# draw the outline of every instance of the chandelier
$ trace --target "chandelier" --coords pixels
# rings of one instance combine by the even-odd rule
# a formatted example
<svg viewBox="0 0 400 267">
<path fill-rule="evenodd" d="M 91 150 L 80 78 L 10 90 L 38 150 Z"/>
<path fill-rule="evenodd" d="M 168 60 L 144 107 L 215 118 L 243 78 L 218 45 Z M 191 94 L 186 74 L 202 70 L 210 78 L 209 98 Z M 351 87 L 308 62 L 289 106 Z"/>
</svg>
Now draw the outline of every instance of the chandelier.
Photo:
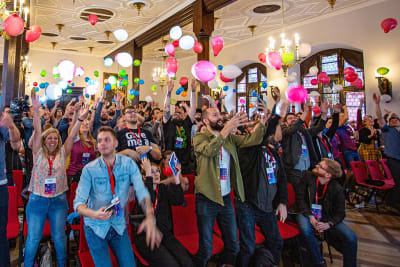
<svg viewBox="0 0 400 267">
<path fill-rule="evenodd" d="M 154 68 L 152 76 L 153 78 L 153 82 L 158 84 L 159 87 L 162 88 L 166 85 L 167 80 L 168 76 L 167 72 L 165 68 L 165 63 L 167 56 L 163 56 L 161 67 L 158 67 Z"/>
<path fill-rule="evenodd" d="M 300 37 L 298 33 L 295 33 L 293 37 L 294 39 L 293 41 L 287 38 L 285 32 L 285 25 L 284 0 L 282 0 L 281 9 L 282 7 L 282 31 L 280 35 L 281 41 L 280 48 L 276 51 L 275 46 L 276 41 L 273 37 L 269 37 L 269 45 L 266 50 L 267 54 L 270 52 L 277 52 L 279 53 L 282 59 L 282 68 L 286 78 L 288 68 L 291 68 L 298 63 L 303 59 L 310 54 L 311 50 L 311 46 L 309 44 L 305 43 L 300 44 Z M 292 49 L 292 43 L 294 43 L 294 47 Z"/>
</svg>

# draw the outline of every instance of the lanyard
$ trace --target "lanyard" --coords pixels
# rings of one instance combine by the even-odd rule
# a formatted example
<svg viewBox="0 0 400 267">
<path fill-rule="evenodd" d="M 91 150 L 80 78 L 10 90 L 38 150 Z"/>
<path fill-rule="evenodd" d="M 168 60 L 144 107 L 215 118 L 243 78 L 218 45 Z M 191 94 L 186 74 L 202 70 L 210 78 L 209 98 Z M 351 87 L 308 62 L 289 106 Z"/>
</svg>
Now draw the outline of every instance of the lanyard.
<svg viewBox="0 0 400 267">
<path fill-rule="evenodd" d="M 299 132 L 299 133 L 301 140 L 302 146 L 303 144 L 303 136 L 301 132 Z"/>
<path fill-rule="evenodd" d="M 336 132 L 334 135 L 336 138 L 338 143 L 339 141 L 340 143 L 340 139 L 338 135 L 337 134 Z"/>
<path fill-rule="evenodd" d="M 267 158 L 268 164 L 276 162 L 275 161 L 275 160 L 272 154 L 268 148 L 266 150 L 270 158 L 270 162 Z"/>
<path fill-rule="evenodd" d="M 113 167 L 114 169 L 115 161 L 112 166 L 111 167 L 111 168 L 106 164 L 108 172 L 108 173 L 110 180 L 111 189 L 114 197 L 115 195 L 115 180 L 113 172 Z"/>
<path fill-rule="evenodd" d="M 329 182 L 325 184 L 322 195 L 320 198 L 318 195 L 319 179 L 317 177 L 316 188 L 316 192 L 315 201 L 317 205 L 318 203 L 318 199 L 322 199 L 324 196 L 326 192 L 328 184 L 329 184 Z"/>
<path fill-rule="evenodd" d="M 138 139 L 136 135 L 127 127 L 125 127 L 137 141 L 138 141 Z M 141 140 L 141 132 L 139 127 L 137 128 L 139 137 Z"/>
<path fill-rule="evenodd" d="M 153 213 L 154 215 L 158 204 L 158 185 L 156 188 L 156 192 L 155 201 L 153 207 Z"/>
<path fill-rule="evenodd" d="M 49 176 L 53 175 L 52 174 L 52 168 L 55 157 L 55 156 L 54 154 L 51 160 L 49 156 L 48 158 L 49 170 Z"/>
<path fill-rule="evenodd" d="M 324 146 L 325 147 L 327 152 L 329 153 L 330 151 L 328 146 L 323 139 L 324 138 L 318 137 L 320 141 Z"/>
<path fill-rule="evenodd" d="M 179 137 L 181 137 L 181 132 L 178 126 L 176 126 L 176 127 Z"/>
<path fill-rule="evenodd" d="M 70 122 L 71 124 L 71 119 L 69 118 L 67 118 L 69 124 Z"/>
<path fill-rule="evenodd" d="M 89 151 L 90 145 L 88 146 L 85 145 L 81 143 L 81 144 L 86 151 L 87 154 Z"/>
</svg>

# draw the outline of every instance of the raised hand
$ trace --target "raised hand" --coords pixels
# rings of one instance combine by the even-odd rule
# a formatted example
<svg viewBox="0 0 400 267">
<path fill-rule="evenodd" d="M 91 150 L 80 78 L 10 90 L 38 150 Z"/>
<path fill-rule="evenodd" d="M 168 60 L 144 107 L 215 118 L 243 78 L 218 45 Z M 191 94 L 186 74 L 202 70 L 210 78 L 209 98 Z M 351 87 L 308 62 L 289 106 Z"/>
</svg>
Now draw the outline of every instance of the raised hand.
<svg viewBox="0 0 400 267">
<path fill-rule="evenodd" d="M 117 96 L 114 96 L 115 103 L 120 103 L 120 101 L 122 97 L 121 93 L 119 92 L 115 95 Z"/>
<path fill-rule="evenodd" d="M 11 128 L 11 127 L 13 124 L 13 120 L 10 115 L 9 113 L 5 112 L 3 112 L 1 117 L 0 126 L 0 127 L 4 127 Z"/>
<path fill-rule="evenodd" d="M 151 165 L 150 161 L 146 158 L 143 158 L 141 161 L 141 168 L 145 171 L 146 175 L 147 176 L 151 176 Z"/>
<path fill-rule="evenodd" d="M 328 112 L 328 108 L 329 108 L 328 102 L 324 101 L 322 101 L 320 107 L 321 112 L 326 114 Z"/>
<path fill-rule="evenodd" d="M 81 109 L 82 105 L 82 103 L 80 102 L 76 102 L 78 103 L 75 103 L 74 107 L 74 111 L 77 112 Z"/>
<path fill-rule="evenodd" d="M 196 79 L 192 79 L 191 84 L 191 88 L 192 92 L 195 92 L 196 90 Z"/>
<path fill-rule="evenodd" d="M 375 93 L 373 93 L 373 101 L 378 105 L 380 101 L 380 95 L 378 95 Z"/>
<path fill-rule="evenodd" d="M 342 109 L 342 107 L 341 103 L 338 103 L 333 106 L 334 113 L 340 113 L 341 109 Z"/>
<path fill-rule="evenodd" d="M 36 110 L 38 110 L 40 108 L 41 104 L 39 97 L 40 96 L 35 95 L 34 94 L 31 98 L 33 108 Z"/>
<path fill-rule="evenodd" d="M 167 87 L 168 93 L 171 93 L 174 87 L 174 82 L 172 79 L 167 83 Z"/>
<path fill-rule="evenodd" d="M 85 120 L 87 117 L 89 110 L 88 104 L 83 105 L 80 109 L 79 118 L 81 120 Z"/>
</svg>

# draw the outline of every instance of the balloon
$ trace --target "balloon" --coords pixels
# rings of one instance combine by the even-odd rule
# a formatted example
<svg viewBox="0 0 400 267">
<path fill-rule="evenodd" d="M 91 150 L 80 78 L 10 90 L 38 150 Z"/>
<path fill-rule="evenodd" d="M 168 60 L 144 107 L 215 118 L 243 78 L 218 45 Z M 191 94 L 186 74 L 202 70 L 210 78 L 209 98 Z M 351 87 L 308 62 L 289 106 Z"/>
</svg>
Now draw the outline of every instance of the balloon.
<svg viewBox="0 0 400 267">
<path fill-rule="evenodd" d="M 218 56 L 219 53 L 222 49 L 224 45 L 224 39 L 222 37 L 218 36 L 217 36 L 212 39 L 211 43 L 214 55 L 214 56 Z"/>
<path fill-rule="evenodd" d="M 313 91 L 308 95 L 311 97 L 316 97 L 320 96 L 320 93 L 317 91 Z"/>
<path fill-rule="evenodd" d="M 130 95 L 134 95 L 135 91 L 134 89 L 130 89 L 129 92 Z"/>
<path fill-rule="evenodd" d="M 126 71 L 123 69 L 122 69 L 118 72 L 118 76 L 122 78 L 123 77 L 126 75 Z"/>
<path fill-rule="evenodd" d="M 253 108 L 254 106 L 253 102 L 252 104 L 251 102 L 249 105 L 250 108 Z"/>
<path fill-rule="evenodd" d="M 186 97 L 187 95 L 187 93 L 188 92 L 184 91 L 181 93 L 182 97 Z"/>
<path fill-rule="evenodd" d="M 72 93 L 72 89 L 67 89 L 67 93 L 70 94 Z"/>
<path fill-rule="evenodd" d="M 140 94 L 139 90 L 135 91 L 134 94 L 135 96 L 139 96 Z"/>
<path fill-rule="evenodd" d="M 91 25 L 95 25 L 98 21 L 98 17 L 94 14 L 90 14 L 88 18 L 88 22 L 89 21 Z"/>
<path fill-rule="evenodd" d="M 310 66 L 309 73 L 310 75 L 315 76 L 318 74 L 319 70 L 317 66 L 312 66 L 311 68 Z"/>
<path fill-rule="evenodd" d="M 177 40 L 181 38 L 182 34 L 182 30 L 180 26 L 175 26 L 170 29 L 170 36 L 172 40 Z"/>
<path fill-rule="evenodd" d="M 198 54 L 202 53 L 203 49 L 203 47 L 201 43 L 197 41 L 195 41 L 195 43 L 193 47 L 193 51 Z"/>
<path fill-rule="evenodd" d="M 256 91 L 253 91 L 252 94 L 253 97 L 257 97 L 257 95 L 258 95 Z"/>
<path fill-rule="evenodd" d="M 184 49 L 185 50 L 189 50 L 193 48 L 195 43 L 195 41 L 193 37 L 189 35 L 185 35 L 180 38 L 179 43 L 180 48 Z"/>
<path fill-rule="evenodd" d="M 311 53 L 311 49 L 312 49 L 310 44 L 306 43 L 302 43 L 301 45 L 300 43 L 299 50 L 299 56 L 302 57 L 306 57 Z"/>
<path fill-rule="evenodd" d="M 42 89 L 45 88 L 45 84 L 44 83 L 40 83 L 39 87 Z"/>
<path fill-rule="evenodd" d="M 215 65 L 208 61 L 203 60 L 196 62 L 192 67 L 192 73 L 195 77 L 197 79 L 203 82 L 207 82 L 212 80 L 216 77 L 217 71 L 217 67 L 216 69 Z"/>
<path fill-rule="evenodd" d="M 153 100 L 151 96 L 146 96 L 145 99 L 146 102 L 152 102 Z"/>
<path fill-rule="evenodd" d="M 383 101 L 387 103 L 391 102 L 392 98 L 391 96 L 387 94 L 385 94 L 381 95 L 382 102 Z"/>
<path fill-rule="evenodd" d="M 262 86 L 263 88 L 267 88 L 267 82 L 262 82 Z"/>
<path fill-rule="evenodd" d="M 229 79 L 223 76 L 222 72 L 220 72 L 220 80 L 226 83 L 229 82 L 233 81 L 233 79 Z"/>
<path fill-rule="evenodd" d="M 117 78 L 115 76 L 111 75 L 112 76 L 109 76 L 108 80 L 109 84 L 114 85 L 118 84 L 117 83 Z"/>
<path fill-rule="evenodd" d="M 228 91 L 229 89 L 229 87 L 228 86 L 224 86 L 223 89 L 224 91 Z"/>
<path fill-rule="evenodd" d="M 350 67 L 346 67 L 344 70 L 344 75 L 346 75 L 350 73 L 354 73 L 355 72 L 354 68 Z"/>
<path fill-rule="evenodd" d="M 212 89 L 214 89 L 218 87 L 218 83 L 216 79 L 214 79 L 208 82 L 208 86 Z"/>
<path fill-rule="evenodd" d="M 85 98 L 89 98 L 90 95 L 89 94 L 85 94 L 84 96 Z M 86 90 L 86 89 L 85 88 L 85 90 Z M 113 98 L 113 100 L 114 100 L 114 99 Z"/>
<path fill-rule="evenodd" d="M 129 81 L 125 79 L 124 78 L 121 82 L 122 86 L 125 87 L 129 85 Z"/>
<path fill-rule="evenodd" d="M 135 78 L 134 79 L 134 83 L 138 83 L 140 79 L 137 77 Z"/>
<path fill-rule="evenodd" d="M 56 84 L 52 84 L 48 86 L 45 93 L 48 98 L 52 100 L 56 100 L 59 99 L 62 95 L 62 89 Z"/>
<path fill-rule="evenodd" d="M 128 34 L 126 30 L 122 29 L 118 29 L 114 31 L 113 34 L 118 41 L 123 42 L 128 38 Z"/>
<path fill-rule="evenodd" d="M 120 52 L 122 53 L 118 53 L 115 57 L 116 61 L 123 67 L 126 68 L 130 67 L 133 63 L 133 59 L 131 55 L 129 53 L 125 52 Z"/>
<path fill-rule="evenodd" d="M 282 62 L 285 64 L 291 63 L 294 59 L 295 57 L 293 53 L 294 52 L 287 51 L 289 52 L 284 52 L 281 54 Z"/>
<path fill-rule="evenodd" d="M 223 66 L 222 65 L 218 65 L 218 70 L 222 71 L 223 70 Z"/>
<path fill-rule="evenodd" d="M 173 57 L 175 54 L 175 46 L 174 48 L 173 44 L 169 43 L 165 46 L 165 54 L 166 52 L 169 56 Z"/>
<path fill-rule="evenodd" d="M 105 84 L 105 88 L 104 86 L 105 91 L 110 91 L 111 89 L 111 84 Z"/>
<path fill-rule="evenodd" d="M 172 43 L 175 48 L 179 47 L 179 40 L 176 40 L 172 42 Z"/>
<path fill-rule="evenodd" d="M 33 86 L 37 87 L 36 86 L 39 84 L 37 82 L 33 82 Z"/>
<path fill-rule="evenodd" d="M 351 82 L 351 85 L 356 87 L 360 89 L 364 88 L 363 87 L 363 81 L 359 78 L 358 77 L 355 81 Z"/>
<path fill-rule="evenodd" d="M 260 53 L 258 56 L 259 61 L 263 63 L 266 63 L 266 54 L 264 53 Z"/>
<path fill-rule="evenodd" d="M 358 74 L 355 72 L 351 73 L 349 73 L 345 75 L 345 79 L 346 81 L 351 83 L 355 81 L 356 81 L 357 77 L 358 79 Z"/>
<path fill-rule="evenodd" d="M 239 104 L 245 104 L 245 99 L 241 98 L 239 102 L 241 103 Z"/>
<path fill-rule="evenodd" d="M 304 87 L 300 85 L 301 86 L 297 86 L 291 87 L 286 91 L 286 96 L 289 102 L 294 103 L 304 103 L 306 100 L 308 95 L 308 91 Z"/>
<path fill-rule="evenodd" d="M 176 59 L 177 58 L 171 57 L 166 60 L 165 65 L 167 72 L 170 78 L 174 77 L 177 71 L 178 67 L 178 63 Z"/>
<path fill-rule="evenodd" d="M 238 76 L 242 74 L 242 71 L 238 66 L 234 65 L 228 65 L 223 68 L 222 73 L 223 76 L 229 79 L 233 79 L 238 77 Z"/>
<path fill-rule="evenodd" d="M 104 59 L 103 64 L 107 67 L 108 67 L 112 66 L 113 62 L 112 58 L 108 57 Z"/>
<path fill-rule="evenodd" d="M 330 80 L 329 76 L 327 76 L 325 72 L 321 72 L 318 76 L 319 81 L 324 84 L 326 84 L 330 82 Z"/>
<path fill-rule="evenodd" d="M 39 88 L 37 87 L 35 87 L 35 92 L 38 92 L 39 90 Z"/>
<path fill-rule="evenodd" d="M 80 77 L 84 75 L 84 71 L 83 67 L 79 67 L 75 69 L 75 76 Z M 86 79 L 85 81 L 87 82 Z M 96 77 L 98 77 L 97 75 Z"/>
<path fill-rule="evenodd" d="M 133 95 L 128 95 L 128 98 L 131 102 L 133 100 L 135 96 Z"/>
<path fill-rule="evenodd" d="M 315 86 L 316 85 L 318 84 L 318 79 L 312 79 L 311 82 L 311 84 Z"/>
<path fill-rule="evenodd" d="M 93 80 L 93 83 L 88 85 L 85 89 L 85 92 L 89 95 L 95 95 L 97 93 L 99 85 L 99 82 L 95 80 Z M 88 98 L 88 97 L 89 96 L 85 97 Z"/>
<path fill-rule="evenodd" d="M 282 59 L 280 54 L 276 52 L 269 52 L 267 55 L 266 60 L 267 64 L 272 68 L 274 68 L 278 70 L 280 70 L 282 66 Z"/>
<path fill-rule="evenodd" d="M 12 36 L 16 36 L 22 33 L 24 29 L 24 22 L 21 17 L 17 14 L 13 14 L 11 15 L 10 15 L 4 20 L 3 25 L 4 29 L 8 35 Z"/>
<path fill-rule="evenodd" d="M 58 65 L 58 71 L 60 75 L 61 79 L 68 81 L 72 80 L 75 74 L 76 68 L 75 70 L 75 65 L 72 61 L 68 60 L 62 60 Z"/>
<path fill-rule="evenodd" d="M 384 20 L 381 23 L 381 28 L 383 29 L 385 33 L 387 33 L 392 30 L 397 26 L 397 22 L 396 19 L 392 18 L 388 18 Z"/>
<path fill-rule="evenodd" d="M 186 85 L 188 82 L 188 78 L 184 77 L 181 78 L 179 83 L 181 83 L 179 84 L 183 86 Z"/>
<path fill-rule="evenodd" d="M 85 77 L 84 81 L 85 79 L 85 82 L 89 82 L 90 78 L 89 77 Z"/>
<path fill-rule="evenodd" d="M 234 92 L 232 93 L 236 93 L 236 89 L 231 90 Z"/>
<path fill-rule="evenodd" d="M 151 85 L 151 89 L 153 92 L 157 90 L 157 88 L 154 84 L 152 87 Z"/>
<path fill-rule="evenodd" d="M 50 83 L 46 82 L 44 84 L 46 88 L 50 85 L 48 84 Z"/>
<path fill-rule="evenodd" d="M 99 77 L 99 71 L 95 70 L 97 71 L 94 71 L 94 75 L 95 77 Z"/>
<path fill-rule="evenodd" d="M 384 75 L 388 74 L 389 73 L 389 69 L 385 67 L 379 67 L 377 70 L 377 72 L 378 74 L 383 76 Z"/>
<path fill-rule="evenodd" d="M 140 79 L 138 82 L 138 84 L 143 85 L 145 83 L 143 79 Z"/>
<path fill-rule="evenodd" d="M 64 90 L 68 88 L 68 82 L 63 80 L 62 80 L 57 83 L 59 87 L 63 90 Z"/>
<path fill-rule="evenodd" d="M 133 63 L 134 66 L 140 66 L 141 62 L 139 59 L 135 59 Z"/>
<path fill-rule="evenodd" d="M 321 110 L 319 106 L 314 106 L 312 109 L 312 111 L 314 114 L 315 115 L 321 114 Z M 313 92 L 315 92 L 314 90 Z"/>
<path fill-rule="evenodd" d="M 40 27 L 36 25 L 31 25 L 26 32 L 25 39 L 28 42 L 33 42 L 37 40 L 40 36 L 42 31 Z"/>
<path fill-rule="evenodd" d="M 45 70 L 42 70 L 40 73 L 41 78 L 42 77 L 45 77 L 47 73 Z"/>
</svg>

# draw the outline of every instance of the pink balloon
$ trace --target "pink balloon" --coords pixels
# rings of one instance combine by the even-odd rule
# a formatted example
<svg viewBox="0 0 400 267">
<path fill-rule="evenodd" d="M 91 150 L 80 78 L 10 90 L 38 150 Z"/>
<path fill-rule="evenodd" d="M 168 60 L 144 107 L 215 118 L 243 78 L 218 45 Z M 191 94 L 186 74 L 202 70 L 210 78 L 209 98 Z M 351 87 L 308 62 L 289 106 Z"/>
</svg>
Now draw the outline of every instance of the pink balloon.
<svg viewBox="0 0 400 267">
<path fill-rule="evenodd" d="M 318 79 L 321 83 L 326 84 L 330 82 L 330 80 L 329 76 L 327 76 L 326 72 L 320 72 L 322 73 L 318 74 Z"/>
<path fill-rule="evenodd" d="M 8 35 L 12 36 L 16 36 L 22 33 L 24 29 L 24 22 L 21 17 L 17 14 L 11 14 L 13 15 L 9 15 L 4 21 L 3 25 L 4 29 Z"/>
<path fill-rule="evenodd" d="M 173 44 L 172 43 L 168 43 L 165 47 L 165 51 L 169 56 L 174 57 L 175 53 L 175 48 Z"/>
<path fill-rule="evenodd" d="M 169 77 L 174 77 L 177 71 L 178 67 L 178 63 L 176 59 L 177 58 L 171 57 L 167 59 L 165 63 L 165 66 L 167 70 Z"/>
<path fill-rule="evenodd" d="M 232 80 L 234 79 L 229 79 L 223 76 L 222 72 L 220 72 L 220 80 L 226 83 L 234 81 Z"/>
<path fill-rule="evenodd" d="M 359 75 L 355 72 L 351 73 L 349 73 L 345 75 L 345 79 L 346 81 L 351 83 L 357 80 L 358 76 Z"/>
<path fill-rule="evenodd" d="M 318 80 L 316 79 L 312 79 L 311 82 L 312 85 L 317 85 L 318 84 Z"/>
<path fill-rule="evenodd" d="M 245 100 L 244 99 L 240 99 L 239 103 L 240 101 L 240 104 L 245 104 Z"/>
<path fill-rule="evenodd" d="M 397 26 L 397 22 L 396 19 L 392 18 L 388 18 L 384 20 L 381 23 L 381 28 L 383 29 L 385 33 L 387 33 L 392 30 Z"/>
<path fill-rule="evenodd" d="M 222 37 L 218 36 L 217 36 L 213 38 L 211 42 L 212 47 L 214 54 L 214 56 L 218 56 L 219 53 L 222 49 L 224 45 L 224 39 Z"/>
<path fill-rule="evenodd" d="M 267 64 L 272 68 L 274 68 L 278 70 L 280 70 L 282 66 L 282 59 L 279 53 L 277 52 L 269 52 L 267 55 L 266 60 Z"/>
<path fill-rule="evenodd" d="M 98 19 L 97 15 L 93 14 L 91 14 L 90 16 L 89 14 L 88 21 L 89 21 L 91 25 L 95 25 L 98 21 Z"/>
<path fill-rule="evenodd" d="M 42 32 L 40 27 L 36 25 L 31 25 L 27 31 L 26 30 L 25 38 L 27 42 L 33 42 L 37 40 L 40 37 L 41 33 Z"/>
<path fill-rule="evenodd" d="M 299 85 L 298 86 L 290 87 L 286 92 L 286 96 L 289 102 L 294 103 L 302 103 L 306 102 L 308 95 L 308 91 L 303 86 Z"/>
<path fill-rule="evenodd" d="M 346 67 L 344 70 L 344 75 L 346 75 L 350 73 L 354 73 L 355 72 L 354 68 L 350 67 Z"/>
<path fill-rule="evenodd" d="M 353 82 L 351 82 L 351 85 L 356 87 L 360 89 L 364 88 L 363 87 L 363 81 L 359 78 L 358 78 Z"/>
<path fill-rule="evenodd" d="M 203 82 L 207 82 L 212 80 L 216 77 L 217 71 L 217 67 L 216 69 L 215 65 L 208 61 L 202 60 L 194 64 L 192 68 L 194 76 L 199 80 Z"/>
<path fill-rule="evenodd" d="M 180 85 L 184 86 L 185 85 L 188 83 L 188 78 L 184 77 L 183 76 L 180 80 Z"/>
<path fill-rule="evenodd" d="M 263 63 L 266 63 L 266 54 L 264 53 L 260 53 L 258 56 L 259 61 Z"/>
</svg>

